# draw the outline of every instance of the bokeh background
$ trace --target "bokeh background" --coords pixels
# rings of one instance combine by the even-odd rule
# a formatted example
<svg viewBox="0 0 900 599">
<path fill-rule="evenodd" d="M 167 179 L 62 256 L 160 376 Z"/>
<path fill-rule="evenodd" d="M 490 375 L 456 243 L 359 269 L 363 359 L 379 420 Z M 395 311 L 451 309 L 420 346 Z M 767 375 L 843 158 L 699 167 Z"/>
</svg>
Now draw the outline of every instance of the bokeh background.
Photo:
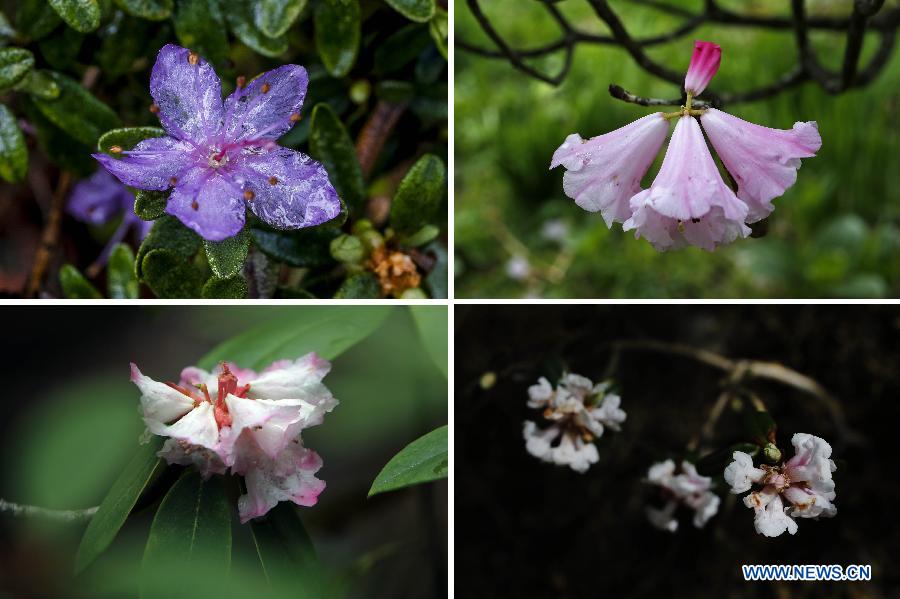
<svg viewBox="0 0 900 599">
<path fill-rule="evenodd" d="M 134 452 L 143 429 L 138 410 L 139 392 L 129 381 L 129 360 L 138 363 L 145 374 L 160 380 L 177 380 L 178 373 L 220 342 L 250 328 L 275 320 L 290 326 L 298 311 L 368 309 L 285 306 L 253 307 L 6 307 L 0 314 L 6 349 L 0 372 L 7 393 L 0 405 L 0 496 L 9 501 L 61 509 L 85 508 L 99 503 Z M 316 507 L 301 509 L 301 516 L 315 544 L 319 557 L 343 597 L 446 597 L 447 485 L 442 481 L 365 499 L 372 481 L 389 459 L 407 444 L 447 421 L 447 383 L 421 346 L 408 309 L 396 308 L 374 334 L 335 359 L 325 382 L 341 403 L 320 426 L 303 432 L 304 442 L 323 457 L 325 465 L 319 474 L 328 484 Z M 130 518 L 110 549 L 78 579 L 72 580 L 72 563 L 84 526 L 15 519 L 0 513 L 0 597 L 136 597 L 140 562 L 155 505 Z M 267 596 L 250 534 L 235 519 L 231 577 L 222 571 L 209 586 L 215 597 L 246 596 L 248 587 L 257 596 Z M 177 595 L 180 583 L 173 572 L 171 591 Z"/>
<path fill-rule="evenodd" d="M 456 291 L 460 297 L 789 297 L 896 297 L 900 291 L 900 172 L 894 165 L 900 142 L 895 114 L 900 96 L 900 52 L 896 52 L 873 85 L 832 97 L 811 83 L 759 102 L 724 107 L 740 118 L 772 127 L 790 128 L 796 120 L 817 120 L 824 144 L 817 157 L 803 161 L 797 184 L 776 201 L 765 237 L 740 241 L 710 254 L 695 248 L 660 255 L 644 240 L 635 240 L 617 224 L 609 231 L 598 214 L 584 212 L 562 193 L 562 168 L 548 172 L 551 154 L 572 131 L 588 138 L 608 132 L 653 111 L 612 99 L 606 91 L 610 82 L 647 97 L 676 97 L 678 89 L 641 71 L 621 47 L 583 44 L 577 47 L 571 72 L 563 84 L 555 88 L 516 71 L 504 60 L 483 58 L 457 49 L 455 80 L 455 121 Z M 646 49 L 651 58 L 679 72 L 687 68 L 694 39 L 712 40 L 723 46 L 722 66 L 709 89 L 730 92 L 749 90 L 773 81 L 798 62 L 792 32 L 707 24 L 675 42 Z M 559 39 L 559 28 L 537 1 L 494 0 L 480 3 L 496 29 L 516 48 L 534 47 Z M 650 8 L 621 0 L 609 3 L 635 37 L 668 33 L 683 21 Z M 811 40 L 825 66 L 839 69 L 843 56 L 844 34 L 812 31 Z M 582 0 L 554 3 L 576 27 L 592 33 L 607 34 L 605 27 Z M 456 39 L 494 49 L 463 1 L 455 4 Z M 722 0 L 719 4 L 741 14 L 789 16 L 789 3 L 778 0 Z M 810 15 L 848 15 L 852 9 L 851 0 L 818 0 L 806 3 Z M 529 62 L 543 71 L 554 75 L 562 64 L 563 52 Z M 866 61 L 877 47 L 878 36 L 868 32 L 861 60 Z M 701 12 L 703 0 L 669 0 L 669 4 Z M 662 159 L 662 152 L 643 183 L 648 187 Z M 897 0 L 887 0 L 882 11 L 897 7 Z"/>
<path fill-rule="evenodd" d="M 461 306 L 456 313 L 456 394 L 455 431 L 455 566 L 457 595 L 474 598 L 503 597 L 896 597 L 900 587 L 896 556 L 900 533 L 892 523 L 900 491 L 894 472 L 900 455 L 896 442 L 897 398 L 900 388 L 900 311 L 896 306 L 543 306 Z M 643 510 L 658 498 L 658 490 L 641 482 L 653 462 L 682 457 L 688 441 L 701 427 L 718 395 L 723 373 L 688 359 L 660 353 L 623 351 L 611 370 L 608 342 L 624 339 L 676 342 L 710 350 L 730 358 L 775 361 L 816 379 L 838 400 L 850 432 L 842 433 L 817 401 L 799 390 L 772 382 L 749 382 L 777 422 L 779 448 L 791 457 L 790 437 L 797 431 L 824 437 L 834 447 L 837 516 L 829 519 L 798 521 L 798 534 L 765 539 L 753 530 L 753 513 L 736 497 L 724 491 L 718 514 L 698 531 L 684 513 L 676 535 L 652 528 Z M 585 474 L 542 462 L 526 452 L 521 423 L 541 415 L 527 408 L 527 387 L 562 360 L 573 371 L 598 381 L 611 371 L 627 415 L 622 432 L 605 434 L 598 442 L 600 460 Z M 873 582 L 744 583 L 740 564 L 871 564 Z M 728 408 L 703 452 L 744 440 L 740 416 Z M 492 388 L 481 385 L 489 371 L 496 377 Z"/>
</svg>

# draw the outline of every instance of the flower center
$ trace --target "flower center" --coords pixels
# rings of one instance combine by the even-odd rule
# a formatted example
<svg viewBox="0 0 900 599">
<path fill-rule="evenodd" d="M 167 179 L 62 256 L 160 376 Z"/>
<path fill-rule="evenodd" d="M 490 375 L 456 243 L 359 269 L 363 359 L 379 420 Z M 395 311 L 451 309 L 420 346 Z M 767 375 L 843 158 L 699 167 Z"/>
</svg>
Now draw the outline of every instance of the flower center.
<svg viewBox="0 0 900 599">
<path fill-rule="evenodd" d="M 212 168 L 218 168 L 227 164 L 228 158 L 226 148 L 214 148 L 213 147 L 208 159 L 208 165 Z"/>
<path fill-rule="evenodd" d="M 221 372 L 218 376 L 218 390 L 215 403 L 211 398 L 206 384 L 199 384 L 195 390 L 186 389 L 171 382 L 165 383 L 170 387 L 189 397 L 194 401 L 195 407 L 200 405 L 203 401 L 213 404 L 215 419 L 219 429 L 232 425 L 233 419 L 229 412 L 225 399 L 229 394 L 241 398 L 245 398 L 250 388 L 249 383 L 238 387 L 238 380 L 224 361 L 221 365 Z"/>
</svg>

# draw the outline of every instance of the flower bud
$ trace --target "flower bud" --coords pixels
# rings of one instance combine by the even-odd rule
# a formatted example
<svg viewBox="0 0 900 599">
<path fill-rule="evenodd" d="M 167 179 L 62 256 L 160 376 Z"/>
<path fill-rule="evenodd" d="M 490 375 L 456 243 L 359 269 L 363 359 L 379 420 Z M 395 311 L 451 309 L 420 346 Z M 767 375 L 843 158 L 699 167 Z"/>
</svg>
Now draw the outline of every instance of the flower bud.
<svg viewBox="0 0 900 599">
<path fill-rule="evenodd" d="M 367 219 L 363 218 L 355 221 L 352 226 L 351 230 L 354 235 L 359 235 L 363 232 L 373 229 L 373 225 L 371 221 Z"/>
<path fill-rule="evenodd" d="M 403 291 L 400 296 L 400 299 L 404 299 L 408 300 L 415 299 L 428 299 L 427 294 L 420 288 L 411 288 Z"/>
<path fill-rule="evenodd" d="M 354 82 L 351 86 L 349 92 L 349 97 L 354 104 L 363 104 L 367 101 L 371 94 L 371 84 L 366 80 L 362 79 Z"/>
<path fill-rule="evenodd" d="M 366 252 L 362 242 L 357 236 L 343 234 L 333 239 L 330 245 L 330 253 L 335 260 L 346 263 L 358 263 L 364 259 Z"/>
<path fill-rule="evenodd" d="M 377 230 L 371 229 L 357 234 L 366 248 L 370 251 L 384 245 L 384 238 Z"/>
<path fill-rule="evenodd" d="M 763 453 L 766 460 L 772 463 L 778 463 L 781 461 L 782 457 L 781 451 L 779 449 L 775 444 L 771 443 L 767 443 L 763 449 Z"/>
</svg>

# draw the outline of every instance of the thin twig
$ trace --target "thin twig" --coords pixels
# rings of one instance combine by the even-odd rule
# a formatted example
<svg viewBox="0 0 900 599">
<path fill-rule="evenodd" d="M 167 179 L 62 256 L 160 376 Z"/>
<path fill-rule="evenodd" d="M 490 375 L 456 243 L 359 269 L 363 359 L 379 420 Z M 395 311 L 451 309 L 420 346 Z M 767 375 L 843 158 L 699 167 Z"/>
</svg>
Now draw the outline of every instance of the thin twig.
<svg viewBox="0 0 900 599">
<path fill-rule="evenodd" d="M 25 295 L 26 298 L 35 298 L 42 285 L 53 251 L 58 239 L 66 195 L 70 182 L 70 174 L 66 171 L 62 171 L 58 180 L 57 187 L 52 199 L 40 244 L 36 253 L 34 263 Z"/>
<path fill-rule="evenodd" d="M 386 141 L 394 129 L 400 117 L 406 109 L 406 103 L 396 103 L 380 100 L 363 126 L 356 141 L 356 152 L 363 175 L 366 179 L 371 173 Z"/>
<path fill-rule="evenodd" d="M 0 498 L 0 513 L 8 514 L 14 517 L 19 517 L 34 518 L 62 522 L 81 522 L 90 520 L 98 510 L 100 506 L 77 510 L 55 510 L 28 505 L 13 503 Z"/>
</svg>

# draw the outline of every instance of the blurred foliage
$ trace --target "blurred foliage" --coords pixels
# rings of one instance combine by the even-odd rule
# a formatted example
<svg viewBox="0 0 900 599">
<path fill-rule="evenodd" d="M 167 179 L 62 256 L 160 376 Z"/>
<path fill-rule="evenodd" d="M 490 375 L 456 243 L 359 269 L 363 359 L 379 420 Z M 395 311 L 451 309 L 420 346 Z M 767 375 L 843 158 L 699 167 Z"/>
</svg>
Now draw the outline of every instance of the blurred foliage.
<svg viewBox="0 0 900 599">
<path fill-rule="evenodd" d="M 614 82 L 637 94 L 656 97 L 674 97 L 679 91 L 641 71 L 621 48 L 583 44 L 576 49 L 572 71 L 557 89 L 516 72 L 505 60 L 488 59 L 459 51 L 455 76 L 456 159 L 456 290 L 460 297 L 678 297 L 886 297 L 900 295 L 900 172 L 890 164 L 900 149 L 900 134 L 893 115 L 900 99 L 900 52 L 896 52 L 882 74 L 871 86 L 833 97 L 809 84 L 764 101 L 725 107 L 736 116 L 771 127 L 788 128 L 796 121 L 816 120 L 824 142 L 819 155 L 803 161 L 796 184 L 777 200 L 762 237 L 742 240 L 710 254 L 696 248 L 661 254 L 615 225 L 610 232 L 598 214 L 584 212 L 562 193 L 562 169 L 547 172 L 551 155 L 569 133 L 578 132 L 585 138 L 607 133 L 652 111 L 610 98 L 606 87 Z M 694 38 L 714 41 L 723 46 L 722 66 L 709 88 L 737 92 L 770 83 L 797 62 L 791 30 L 770 31 L 707 25 L 675 42 L 647 49 L 650 57 L 679 71 L 687 68 Z M 556 40 L 559 30 L 537 3 L 498 0 L 484 5 L 485 12 L 515 47 L 531 47 Z M 636 37 L 670 32 L 681 21 L 651 8 L 615 2 L 613 7 Z M 810 37 L 825 65 L 838 68 L 843 58 L 843 35 L 816 30 Z M 486 48 L 494 47 L 461 2 L 455 10 L 457 36 Z M 592 33 L 607 33 L 586 3 L 571 1 L 555 4 L 580 27 Z M 775 0 L 731 1 L 722 5 L 745 14 L 785 15 L 789 8 Z M 811 4 L 811 13 L 848 14 L 851 1 Z M 561 66 L 562 55 L 556 54 L 532 62 L 551 74 Z M 869 59 L 878 41 L 870 34 L 864 44 L 862 61 Z M 648 187 L 662 160 L 661 154 L 643 182 Z M 677 6 L 700 10 L 701 0 L 680 1 Z M 527 262 L 508 263 L 513 256 L 527 257 Z"/>
<path fill-rule="evenodd" d="M 446 232 L 447 78 L 446 42 L 447 13 L 437 0 L 0 0 L 0 177 L 12 185 L 8 195 L 29 203 L 42 200 L 27 172 L 33 169 L 52 188 L 58 168 L 85 179 L 98 167 L 90 152 L 130 148 L 143 138 L 160 134 L 158 119 L 150 112 L 149 73 L 159 49 L 168 42 L 190 47 L 212 63 L 221 79 L 224 94 L 233 92 L 238 76 L 251 77 L 286 63 L 302 64 L 309 71 L 309 86 L 299 123 L 279 140 L 282 145 L 302 151 L 323 162 L 346 207 L 339 217 L 311 230 L 281 231 L 269 229 L 248 212 L 249 224 L 240 240 L 214 250 L 199 251 L 199 241 L 184 252 L 160 246 L 156 238 L 136 251 L 135 270 L 144 292 L 163 298 L 318 297 L 363 297 L 400 296 L 407 289 L 439 298 L 447 286 L 428 283 L 431 274 L 446 271 L 445 250 L 412 243 L 411 223 Z M 419 276 L 414 287 L 392 291 L 387 285 L 342 287 L 342 282 L 378 265 L 370 244 L 359 258 L 349 262 L 329 253 L 329 241 L 341 233 L 350 234 L 356 222 L 370 222 L 388 247 L 411 257 Z M 146 220 L 161 219 L 167 194 L 134 190 L 139 197 L 135 214 Z M 71 285 L 78 272 L 48 277 L 48 294 L 73 298 L 84 297 L 85 285 Z M 93 262 L 96 249 L 63 243 L 70 272 Z M 101 271 L 87 268 L 84 278 L 97 289 L 104 288 Z M 403 179 L 402 210 L 394 215 L 389 204 Z M 409 172 L 426 157 L 439 165 Z M 422 214 L 415 222 L 407 215 L 411 207 Z M 158 220 L 169 236 L 174 224 Z M 195 235 L 178 222 L 182 237 Z M 99 236 L 108 239 L 112 232 L 104 229 Z"/>
</svg>

